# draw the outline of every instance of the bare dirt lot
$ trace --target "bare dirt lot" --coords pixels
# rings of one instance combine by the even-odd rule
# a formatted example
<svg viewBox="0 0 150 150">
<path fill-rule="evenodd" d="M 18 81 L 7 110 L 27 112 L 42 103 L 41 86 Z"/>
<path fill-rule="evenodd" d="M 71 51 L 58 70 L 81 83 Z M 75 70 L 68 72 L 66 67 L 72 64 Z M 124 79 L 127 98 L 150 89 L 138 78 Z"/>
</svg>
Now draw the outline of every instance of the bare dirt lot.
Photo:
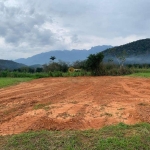
<svg viewBox="0 0 150 150">
<path fill-rule="evenodd" d="M 18 85 L 0 89 L 0 135 L 15 134 L 32 130 L 39 130 L 43 129 L 54 130 L 81 130 L 95 128 L 93 129 L 98 129 L 104 126 L 114 124 L 121 122 L 128 124 L 133 124 L 141 122 L 150 122 L 150 79 L 139 78 L 125 77 L 70 77 L 66 78 L 64 77 L 62 78 L 46 78 L 34 80 L 26 83 L 22 83 Z"/>
</svg>

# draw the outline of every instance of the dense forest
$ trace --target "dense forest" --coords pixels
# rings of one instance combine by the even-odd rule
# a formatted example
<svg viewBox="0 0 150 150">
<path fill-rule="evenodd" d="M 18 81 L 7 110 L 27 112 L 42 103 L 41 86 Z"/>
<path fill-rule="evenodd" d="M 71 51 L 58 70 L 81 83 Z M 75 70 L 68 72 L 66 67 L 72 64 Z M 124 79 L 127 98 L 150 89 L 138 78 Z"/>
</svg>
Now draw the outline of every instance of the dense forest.
<svg viewBox="0 0 150 150">
<path fill-rule="evenodd" d="M 103 52 L 103 53 L 105 57 L 105 61 L 112 59 L 113 59 L 114 62 L 117 62 L 117 58 L 120 57 L 124 56 L 126 59 L 126 63 L 137 64 L 139 64 L 150 63 L 150 39 L 143 39 L 141 40 L 140 40 L 123 45 L 114 47 L 106 50 L 104 51 Z"/>
</svg>

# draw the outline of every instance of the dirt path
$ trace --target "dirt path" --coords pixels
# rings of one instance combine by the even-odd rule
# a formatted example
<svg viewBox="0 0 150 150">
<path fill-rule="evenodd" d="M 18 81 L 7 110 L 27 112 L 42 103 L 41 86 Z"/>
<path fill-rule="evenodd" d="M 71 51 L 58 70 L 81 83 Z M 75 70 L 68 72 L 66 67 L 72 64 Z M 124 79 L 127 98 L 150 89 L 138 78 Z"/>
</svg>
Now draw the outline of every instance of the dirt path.
<svg viewBox="0 0 150 150">
<path fill-rule="evenodd" d="M 0 89 L 0 135 L 13 134 L 24 132 L 31 130 L 37 130 L 46 129 L 50 130 L 79 129 L 81 130 L 93 128 L 98 129 L 104 126 L 112 124 L 116 124 L 122 122 L 129 124 L 134 124 L 143 121 L 150 123 L 150 79 L 139 78 L 123 77 L 69 77 L 67 78 L 47 78 L 34 80 L 26 83 L 22 83 L 18 85 Z"/>
</svg>

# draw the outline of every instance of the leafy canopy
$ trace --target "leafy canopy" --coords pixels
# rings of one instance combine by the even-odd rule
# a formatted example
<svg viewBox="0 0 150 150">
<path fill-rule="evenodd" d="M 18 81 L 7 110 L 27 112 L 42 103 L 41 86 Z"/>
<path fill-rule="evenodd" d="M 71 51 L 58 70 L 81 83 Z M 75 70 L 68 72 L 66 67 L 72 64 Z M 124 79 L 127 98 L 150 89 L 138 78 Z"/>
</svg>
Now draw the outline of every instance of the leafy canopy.
<svg viewBox="0 0 150 150">
<path fill-rule="evenodd" d="M 86 68 L 91 71 L 93 75 L 100 75 L 101 71 L 101 65 L 100 65 L 104 57 L 105 56 L 101 53 L 96 53 L 98 54 L 90 54 L 87 59 L 86 62 Z"/>
<path fill-rule="evenodd" d="M 55 56 L 51 56 L 50 58 L 53 62 L 56 58 Z"/>
</svg>

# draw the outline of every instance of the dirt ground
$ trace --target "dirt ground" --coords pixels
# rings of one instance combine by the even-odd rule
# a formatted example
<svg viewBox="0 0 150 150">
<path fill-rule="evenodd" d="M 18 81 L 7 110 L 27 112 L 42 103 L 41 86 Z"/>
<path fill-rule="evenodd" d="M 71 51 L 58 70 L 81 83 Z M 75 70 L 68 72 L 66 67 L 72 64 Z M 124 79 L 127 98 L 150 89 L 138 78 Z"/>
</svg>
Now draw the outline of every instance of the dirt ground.
<svg viewBox="0 0 150 150">
<path fill-rule="evenodd" d="M 18 84 L 18 85 L 0 89 L 0 135 L 16 134 L 33 130 L 39 130 L 43 129 L 54 130 L 82 130 L 94 128 L 94 129 L 98 129 L 104 126 L 109 125 L 116 124 L 120 122 L 123 122 L 127 124 L 133 124 L 141 122 L 150 122 L 150 79 L 141 78 L 123 77 L 70 77 L 66 78 L 64 77 L 62 78 L 49 78 L 37 79 L 29 82 Z"/>
</svg>

